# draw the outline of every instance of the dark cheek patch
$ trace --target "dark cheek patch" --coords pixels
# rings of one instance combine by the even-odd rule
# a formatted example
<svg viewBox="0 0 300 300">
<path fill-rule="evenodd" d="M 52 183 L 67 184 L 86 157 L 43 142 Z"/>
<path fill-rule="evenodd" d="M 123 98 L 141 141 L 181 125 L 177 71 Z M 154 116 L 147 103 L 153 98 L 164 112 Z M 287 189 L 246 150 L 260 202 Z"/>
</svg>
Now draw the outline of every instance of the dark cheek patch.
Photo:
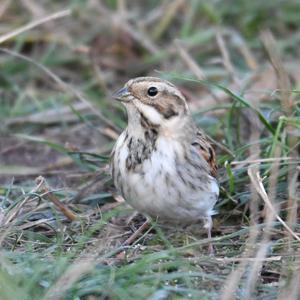
<svg viewBox="0 0 300 300">
<path fill-rule="evenodd" d="M 173 109 L 175 108 L 171 107 L 168 107 L 163 113 L 163 115 L 165 119 L 169 119 L 173 117 L 178 115 L 178 112 Z"/>
<path fill-rule="evenodd" d="M 179 115 L 179 111 L 183 109 L 185 112 L 185 103 L 179 96 L 175 95 L 171 95 L 165 90 L 160 93 L 162 93 L 161 98 L 162 96 L 163 101 L 158 101 L 158 102 L 154 104 L 155 108 L 163 115 L 165 119 L 169 119 L 175 116 Z"/>
<path fill-rule="evenodd" d="M 160 103 L 156 103 L 152 106 L 161 114 L 162 114 L 165 119 L 169 119 L 173 117 L 178 115 L 179 113 L 176 109 L 173 104 L 167 103 L 166 104 Z"/>
<path fill-rule="evenodd" d="M 146 95 L 141 92 L 145 90 L 138 91 L 134 91 L 131 87 L 130 91 L 132 95 L 143 103 L 147 105 L 149 105 L 155 108 L 165 119 L 169 119 L 173 117 L 178 116 L 180 111 L 183 110 L 185 111 L 185 103 L 183 99 L 176 95 L 170 95 L 168 91 L 167 90 L 163 90 L 159 92 L 158 96 L 152 99 Z M 147 121 L 145 117 L 145 115 L 142 119 L 143 124 L 141 125 L 147 125 L 145 121 Z M 145 127 L 147 126 L 142 126 Z"/>
</svg>

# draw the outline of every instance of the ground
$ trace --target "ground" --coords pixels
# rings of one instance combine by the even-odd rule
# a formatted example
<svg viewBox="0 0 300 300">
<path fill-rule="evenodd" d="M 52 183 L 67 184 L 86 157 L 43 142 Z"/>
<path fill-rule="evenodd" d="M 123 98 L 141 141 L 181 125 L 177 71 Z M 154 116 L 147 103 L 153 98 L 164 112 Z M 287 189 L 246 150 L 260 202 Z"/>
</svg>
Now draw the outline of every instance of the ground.
<svg viewBox="0 0 300 300">
<path fill-rule="evenodd" d="M 299 159 L 300 114 L 299 95 L 300 78 L 299 63 L 300 4 L 298 0 L 278 1 L 125 1 L 66 0 L 62 1 L 4 1 L 0 5 L 0 244 L 0 299 L 300 299 L 300 282 Z M 133 212 L 116 193 L 107 168 L 109 155 L 115 141 L 126 125 L 125 110 L 112 100 L 111 94 L 131 78 L 146 75 L 157 76 L 171 81 L 178 86 L 187 98 L 195 121 L 211 138 L 218 157 L 218 179 L 221 191 L 214 218 L 213 238 L 214 256 L 208 254 L 209 241 L 201 224 L 185 227 L 151 222 L 150 227 L 130 243 L 125 243 L 145 221 L 144 215 L 136 215 L 128 222 Z"/>
</svg>

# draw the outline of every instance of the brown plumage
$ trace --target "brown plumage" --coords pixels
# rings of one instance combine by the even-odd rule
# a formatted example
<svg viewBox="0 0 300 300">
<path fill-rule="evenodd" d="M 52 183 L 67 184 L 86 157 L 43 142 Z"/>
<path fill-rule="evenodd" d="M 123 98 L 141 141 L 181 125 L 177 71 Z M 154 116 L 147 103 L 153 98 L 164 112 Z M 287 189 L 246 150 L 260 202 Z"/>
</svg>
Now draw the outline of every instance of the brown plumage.
<svg viewBox="0 0 300 300">
<path fill-rule="evenodd" d="M 181 92 L 170 82 L 155 77 L 143 77 L 130 80 L 123 88 L 113 96 L 126 107 L 128 118 L 128 125 L 117 141 L 112 153 L 111 166 L 114 183 L 127 202 L 138 211 L 150 216 L 178 223 L 193 223 L 203 218 L 209 235 L 212 224 L 211 216 L 218 197 L 219 190 L 216 178 L 216 162 L 215 153 L 204 133 L 196 127 L 185 99 Z"/>
<path fill-rule="evenodd" d="M 202 131 L 198 130 L 197 133 L 197 137 L 195 142 L 193 142 L 193 145 L 199 148 L 199 151 L 200 153 L 208 163 L 208 164 L 210 168 L 210 172 L 212 176 L 216 177 L 217 173 L 217 169 L 216 158 L 215 152 L 212 146 L 208 141 L 208 140 L 206 136 Z"/>
</svg>

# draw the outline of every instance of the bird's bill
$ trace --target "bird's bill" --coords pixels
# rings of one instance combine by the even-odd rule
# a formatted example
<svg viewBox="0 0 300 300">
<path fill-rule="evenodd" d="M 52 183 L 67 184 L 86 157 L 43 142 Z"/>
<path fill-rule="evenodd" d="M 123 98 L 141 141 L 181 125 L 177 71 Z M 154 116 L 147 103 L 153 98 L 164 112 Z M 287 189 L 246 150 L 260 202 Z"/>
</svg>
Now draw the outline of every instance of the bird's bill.
<svg viewBox="0 0 300 300">
<path fill-rule="evenodd" d="M 130 93 L 129 92 L 127 87 L 124 87 L 119 90 L 113 93 L 112 96 L 115 100 L 120 100 L 118 101 L 126 102 L 128 101 L 128 97 Z"/>
</svg>

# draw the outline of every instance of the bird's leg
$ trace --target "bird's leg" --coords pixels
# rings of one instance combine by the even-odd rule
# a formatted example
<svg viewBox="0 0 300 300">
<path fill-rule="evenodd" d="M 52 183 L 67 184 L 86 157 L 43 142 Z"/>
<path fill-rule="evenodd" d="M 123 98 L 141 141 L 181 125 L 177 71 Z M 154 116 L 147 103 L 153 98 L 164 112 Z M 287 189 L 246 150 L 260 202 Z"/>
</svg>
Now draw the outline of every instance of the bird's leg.
<svg viewBox="0 0 300 300">
<path fill-rule="evenodd" d="M 126 219 L 126 223 L 125 221 L 126 225 L 129 225 L 133 220 L 139 213 L 136 211 L 135 211 L 127 218 Z"/>
<path fill-rule="evenodd" d="M 211 233 L 213 223 L 212 221 L 212 217 L 210 216 L 208 216 L 204 218 L 204 228 L 207 229 L 207 233 L 208 239 L 211 239 L 212 238 Z M 209 241 L 208 249 L 209 251 L 209 255 L 212 256 L 214 255 L 214 249 L 213 245 L 211 241 Z"/>
<path fill-rule="evenodd" d="M 148 230 L 148 228 L 150 224 L 150 219 L 147 217 L 146 221 L 128 238 L 127 238 L 123 244 L 124 245 L 129 245 L 133 243 L 147 228 Z"/>
</svg>

